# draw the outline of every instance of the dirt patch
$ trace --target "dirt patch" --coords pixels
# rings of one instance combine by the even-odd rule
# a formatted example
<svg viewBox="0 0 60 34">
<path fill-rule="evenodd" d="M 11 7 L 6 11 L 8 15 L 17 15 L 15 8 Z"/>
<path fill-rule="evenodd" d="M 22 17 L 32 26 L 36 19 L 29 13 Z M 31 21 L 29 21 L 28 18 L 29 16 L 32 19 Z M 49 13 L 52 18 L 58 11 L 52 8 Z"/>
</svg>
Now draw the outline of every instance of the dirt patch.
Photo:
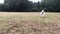
<svg viewBox="0 0 60 34">
<path fill-rule="evenodd" d="M 1 30 L 0 34 L 60 34 L 60 27 L 54 23 L 50 23 L 46 24 L 47 25 L 36 23 L 30 22 L 27 22 L 19 24 L 16 23 L 12 24 L 11 22 L 12 26 L 7 29 L 1 29 Z"/>
</svg>

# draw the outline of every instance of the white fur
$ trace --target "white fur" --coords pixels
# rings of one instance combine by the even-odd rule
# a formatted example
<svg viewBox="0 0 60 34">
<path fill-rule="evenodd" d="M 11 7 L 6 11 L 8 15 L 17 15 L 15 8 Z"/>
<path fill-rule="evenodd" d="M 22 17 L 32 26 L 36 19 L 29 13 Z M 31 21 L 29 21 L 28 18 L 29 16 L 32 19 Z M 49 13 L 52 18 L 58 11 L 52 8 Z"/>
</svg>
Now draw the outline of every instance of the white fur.
<svg viewBox="0 0 60 34">
<path fill-rule="evenodd" d="M 43 9 L 40 13 L 40 16 L 43 17 L 45 16 L 45 11 Z"/>
</svg>

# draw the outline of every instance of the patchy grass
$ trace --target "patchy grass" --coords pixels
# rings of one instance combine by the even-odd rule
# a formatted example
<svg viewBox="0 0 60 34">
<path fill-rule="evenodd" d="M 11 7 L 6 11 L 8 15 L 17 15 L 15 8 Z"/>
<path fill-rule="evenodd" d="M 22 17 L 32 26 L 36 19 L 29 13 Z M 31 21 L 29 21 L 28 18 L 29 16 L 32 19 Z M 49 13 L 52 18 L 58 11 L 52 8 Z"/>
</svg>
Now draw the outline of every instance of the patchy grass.
<svg viewBox="0 0 60 34">
<path fill-rule="evenodd" d="M 44 18 L 41 17 L 39 13 L 40 12 L 16 12 L 18 13 L 14 12 L 0 12 L 0 34 L 60 34 L 60 26 L 59 28 L 60 24 L 60 13 L 52 13 L 46 12 L 46 14 Z"/>
</svg>

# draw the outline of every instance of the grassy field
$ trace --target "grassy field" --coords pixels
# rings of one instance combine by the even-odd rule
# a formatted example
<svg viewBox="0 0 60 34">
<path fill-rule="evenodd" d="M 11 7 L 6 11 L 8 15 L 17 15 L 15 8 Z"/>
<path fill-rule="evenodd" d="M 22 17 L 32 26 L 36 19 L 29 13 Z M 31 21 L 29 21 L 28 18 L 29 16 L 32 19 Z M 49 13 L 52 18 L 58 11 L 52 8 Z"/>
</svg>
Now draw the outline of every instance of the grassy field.
<svg viewBox="0 0 60 34">
<path fill-rule="evenodd" d="M 60 13 L 54 13 L 46 12 L 46 14 L 44 18 L 41 17 L 39 13 L 41 12 L 0 12 L 0 34 L 60 34 Z"/>
</svg>

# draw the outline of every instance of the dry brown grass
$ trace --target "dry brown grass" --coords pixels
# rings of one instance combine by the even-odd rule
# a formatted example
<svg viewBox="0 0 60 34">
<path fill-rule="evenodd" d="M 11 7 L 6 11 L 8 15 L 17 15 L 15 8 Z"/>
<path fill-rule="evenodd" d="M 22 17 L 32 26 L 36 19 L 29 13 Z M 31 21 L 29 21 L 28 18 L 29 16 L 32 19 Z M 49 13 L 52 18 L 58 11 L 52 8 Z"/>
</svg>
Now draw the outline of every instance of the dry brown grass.
<svg viewBox="0 0 60 34">
<path fill-rule="evenodd" d="M 44 18 L 41 17 L 39 13 L 40 12 L 24 12 L 26 13 L 22 12 L 16 12 L 18 13 L 14 12 L 9 12 L 11 13 L 7 12 L 0 12 L 0 34 L 60 34 L 60 26 L 59 28 L 60 22 L 60 13 L 47 13 L 46 11 L 46 14 Z"/>
</svg>

